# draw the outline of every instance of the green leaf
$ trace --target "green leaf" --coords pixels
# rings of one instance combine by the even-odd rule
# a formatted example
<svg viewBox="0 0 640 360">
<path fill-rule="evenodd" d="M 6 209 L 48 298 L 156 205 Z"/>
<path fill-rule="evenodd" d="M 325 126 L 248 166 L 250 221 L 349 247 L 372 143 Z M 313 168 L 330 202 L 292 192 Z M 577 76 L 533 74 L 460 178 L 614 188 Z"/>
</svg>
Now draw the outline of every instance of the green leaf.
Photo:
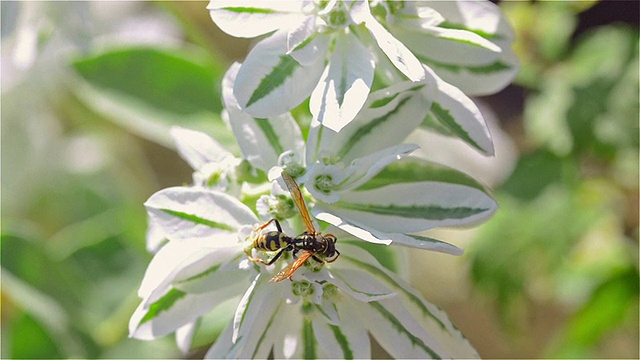
<svg viewBox="0 0 640 360">
<path fill-rule="evenodd" d="M 111 51 L 77 60 L 73 65 L 82 77 L 96 86 L 114 90 L 140 100 L 155 108 L 179 115 L 187 115 L 203 111 L 216 112 L 221 111 L 220 95 L 216 94 L 212 85 L 215 77 L 214 66 L 210 59 L 198 58 L 190 56 L 183 52 L 164 50 L 156 48 L 131 48 Z"/>
<path fill-rule="evenodd" d="M 222 74 L 222 66 L 203 53 L 198 53 L 149 47 L 131 47 L 114 49 L 77 59 L 72 64 L 84 82 L 79 84 L 77 96 L 106 117 L 141 135 L 164 144 L 171 144 L 166 131 L 170 125 L 180 125 L 184 127 L 206 130 L 224 145 L 232 145 L 232 137 L 218 115 L 222 109 L 219 85 Z"/>
<path fill-rule="evenodd" d="M 54 339 L 54 334 L 49 332 L 39 323 L 32 317 L 27 314 L 23 314 L 12 321 L 10 332 L 6 333 L 3 330 L 3 343 L 6 341 L 11 353 L 9 358 L 20 359 L 57 358 L 62 358 L 66 357 L 60 350 Z M 3 323 L 3 327 L 9 325 Z"/>
<path fill-rule="evenodd" d="M 517 198 L 524 200 L 531 200 L 538 196 L 551 184 L 560 184 L 566 177 L 570 179 L 577 175 L 577 171 L 567 159 L 561 158 L 547 150 L 542 149 L 522 156 L 519 160 L 514 171 L 501 187 L 501 190 Z"/>
<path fill-rule="evenodd" d="M 551 353 L 551 357 L 575 358 L 584 357 L 592 357 L 595 353 L 596 348 L 605 335 L 613 330 L 629 317 L 635 315 L 637 324 L 637 311 L 640 281 L 637 268 L 632 266 L 619 271 L 604 282 L 597 288 L 584 306 L 577 311 L 568 322 L 565 331 L 554 346 Z"/>
</svg>

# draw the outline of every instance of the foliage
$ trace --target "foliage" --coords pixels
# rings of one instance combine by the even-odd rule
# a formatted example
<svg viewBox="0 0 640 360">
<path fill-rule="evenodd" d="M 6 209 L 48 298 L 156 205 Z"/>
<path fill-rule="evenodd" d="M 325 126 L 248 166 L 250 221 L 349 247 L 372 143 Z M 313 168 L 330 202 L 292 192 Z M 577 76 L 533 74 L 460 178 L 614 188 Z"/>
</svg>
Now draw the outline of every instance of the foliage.
<svg viewBox="0 0 640 360">
<path fill-rule="evenodd" d="M 194 9 L 185 3 L 68 3 L 2 2 L 2 234 L 2 358 L 169 358 L 183 356 L 171 337 L 147 342 L 127 338 L 127 324 L 138 303 L 136 291 L 151 260 L 144 243 L 147 219 L 142 204 L 157 188 L 192 183 L 191 170 L 176 157 L 169 129 L 173 124 L 206 132 L 236 157 L 243 153 L 221 117 L 221 84 L 228 62 L 223 55 L 242 48 L 246 42 L 232 42 L 224 35 L 212 40 L 213 28 L 202 3 Z M 501 6 L 516 31 L 515 49 L 522 67 L 517 83 L 527 89 L 522 133 L 515 137 L 524 153 L 510 178 L 494 192 L 501 209 L 481 230 L 462 260 L 470 261 L 471 276 L 477 289 L 496 299 L 505 325 L 520 325 L 511 343 L 536 336 L 526 326 L 526 310 L 549 301 L 566 313 L 555 340 L 528 357 L 633 357 L 639 354 L 602 351 L 610 338 L 622 334 L 638 340 L 638 215 L 638 30 L 624 25 L 606 25 L 575 37 L 579 14 L 594 2 L 503 2 Z M 469 106 L 448 110 L 435 106 L 423 120 L 421 127 L 461 139 L 482 152 L 491 153 L 493 149 L 463 136 L 465 127 L 451 122 L 451 114 L 472 115 Z M 383 170 L 365 186 L 374 189 L 396 177 L 431 175 L 437 181 L 452 182 L 449 169 L 399 162 Z M 207 348 L 228 324 L 225 316 L 236 309 L 236 302 L 227 302 L 200 319 L 191 348 Z M 388 255 L 381 247 L 359 241 L 350 245 L 362 247 L 387 268 L 402 270 L 402 259 Z M 305 140 L 312 129 L 302 110 L 310 105 L 304 102 L 292 110 Z M 458 183 L 485 189 L 468 177 L 456 176 Z M 459 65 L 442 68 L 455 81 Z M 258 171 L 252 183 L 264 182 L 268 175 Z M 242 198 L 244 204 L 255 204 L 258 196 Z M 378 68 L 394 69 L 380 57 Z M 372 94 L 386 85 L 373 82 Z M 431 99 L 446 105 L 450 98 Z M 359 27 L 360 36 L 371 30 Z M 383 98 L 376 107 L 390 103 Z"/>
<path fill-rule="evenodd" d="M 525 154 L 521 156 L 513 173 L 495 192 L 502 208 L 493 221 L 482 228 L 472 249 L 472 278 L 479 289 L 495 298 L 505 325 L 511 327 L 518 324 L 520 331 L 515 337 L 527 337 L 521 317 L 537 303 L 552 301 L 567 309 L 567 320 L 556 339 L 539 355 L 576 358 L 596 356 L 607 336 L 615 331 L 625 331 L 637 338 L 638 296 L 638 98 L 638 30 L 621 24 L 607 25 L 592 29 L 572 39 L 579 10 L 566 3 L 507 3 L 505 9 L 516 21 L 516 33 L 526 40 L 515 45 L 523 61 L 523 69 L 517 81 L 530 91 L 524 107 Z M 535 12 L 549 15 L 532 17 Z"/>
</svg>

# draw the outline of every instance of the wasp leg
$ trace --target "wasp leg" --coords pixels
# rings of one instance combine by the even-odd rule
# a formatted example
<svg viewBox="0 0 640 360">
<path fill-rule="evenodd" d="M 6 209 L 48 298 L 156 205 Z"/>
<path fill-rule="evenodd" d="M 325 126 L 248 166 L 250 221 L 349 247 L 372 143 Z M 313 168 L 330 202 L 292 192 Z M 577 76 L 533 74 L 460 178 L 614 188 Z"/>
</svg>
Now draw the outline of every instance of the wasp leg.
<svg viewBox="0 0 640 360">
<path fill-rule="evenodd" d="M 324 261 L 317 257 L 318 256 L 312 255 L 312 258 L 316 261 L 322 264 L 324 264 Z"/>
<path fill-rule="evenodd" d="M 261 225 L 255 229 L 254 228 L 254 232 L 257 232 L 262 230 L 268 226 L 274 221 L 278 231 L 279 232 L 283 232 L 280 224 L 278 220 L 274 218 Z"/>
<path fill-rule="evenodd" d="M 286 247 L 281 249 L 272 259 L 265 263 L 263 260 L 263 264 L 264 263 L 268 266 L 272 264 L 278 259 L 280 258 L 282 254 L 286 251 L 291 250 L 292 246 L 290 246 L 290 245 Z"/>
<path fill-rule="evenodd" d="M 252 257 L 251 255 L 251 251 L 253 248 L 254 247 L 249 247 L 244 251 L 247 256 L 247 258 L 251 261 L 255 263 L 259 263 L 266 264 L 266 263 L 263 259 L 256 257 Z"/>
<path fill-rule="evenodd" d="M 340 252 L 337 250 L 335 250 L 336 254 L 337 254 L 333 259 L 329 260 L 327 260 L 328 263 L 332 263 L 337 260 L 337 259 L 340 255 Z"/>
</svg>

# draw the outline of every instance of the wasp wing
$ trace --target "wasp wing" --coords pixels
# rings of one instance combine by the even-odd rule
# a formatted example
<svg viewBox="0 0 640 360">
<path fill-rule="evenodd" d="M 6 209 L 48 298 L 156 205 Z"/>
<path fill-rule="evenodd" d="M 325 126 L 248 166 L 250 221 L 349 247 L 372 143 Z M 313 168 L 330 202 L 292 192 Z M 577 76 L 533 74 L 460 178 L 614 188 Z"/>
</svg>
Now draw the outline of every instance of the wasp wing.
<svg viewBox="0 0 640 360">
<path fill-rule="evenodd" d="M 293 177 L 284 171 L 282 171 L 281 175 L 295 203 L 304 222 L 305 226 L 307 232 L 313 234 L 317 233 L 314 227 L 310 217 L 300 189 Z"/>
<path fill-rule="evenodd" d="M 304 251 L 303 253 L 286 267 L 272 278 L 269 282 L 278 282 L 283 280 L 288 279 L 294 274 L 296 270 L 302 266 L 308 259 L 314 255 L 314 253 L 309 251 Z"/>
</svg>

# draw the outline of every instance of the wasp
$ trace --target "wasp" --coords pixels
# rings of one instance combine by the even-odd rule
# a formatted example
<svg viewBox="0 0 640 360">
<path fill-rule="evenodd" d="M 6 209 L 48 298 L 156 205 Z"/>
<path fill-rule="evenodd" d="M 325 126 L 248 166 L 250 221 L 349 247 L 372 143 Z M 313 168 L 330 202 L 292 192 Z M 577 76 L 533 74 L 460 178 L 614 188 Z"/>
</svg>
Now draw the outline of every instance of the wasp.
<svg viewBox="0 0 640 360">
<path fill-rule="evenodd" d="M 295 260 L 273 277 L 269 282 L 278 282 L 286 279 L 290 279 L 297 269 L 304 265 L 308 259 L 312 258 L 321 264 L 325 263 L 324 259 L 329 263 L 335 262 L 341 253 L 334 247 L 337 239 L 332 233 L 324 235 L 315 229 L 310 217 L 300 189 L 291 175 L 283 171 L 281 175 L 302 218 L 305 228 L 303 233 L 295 237 L 291 237 L 284 233 L 277 219 L 272 219 L 255 229 L 254 232 L 260 232 L 273 222 L 278 230 L 260 233 L 245 250 L 246 254 L 250 261 L 271 265 L 287 251 L 291 251 Z M 268 261 L 250 256 L 253 248 L 263 251 L 279 251 Z M 298 256 L 299 251 L 303 252 Z"/>
</svg>

